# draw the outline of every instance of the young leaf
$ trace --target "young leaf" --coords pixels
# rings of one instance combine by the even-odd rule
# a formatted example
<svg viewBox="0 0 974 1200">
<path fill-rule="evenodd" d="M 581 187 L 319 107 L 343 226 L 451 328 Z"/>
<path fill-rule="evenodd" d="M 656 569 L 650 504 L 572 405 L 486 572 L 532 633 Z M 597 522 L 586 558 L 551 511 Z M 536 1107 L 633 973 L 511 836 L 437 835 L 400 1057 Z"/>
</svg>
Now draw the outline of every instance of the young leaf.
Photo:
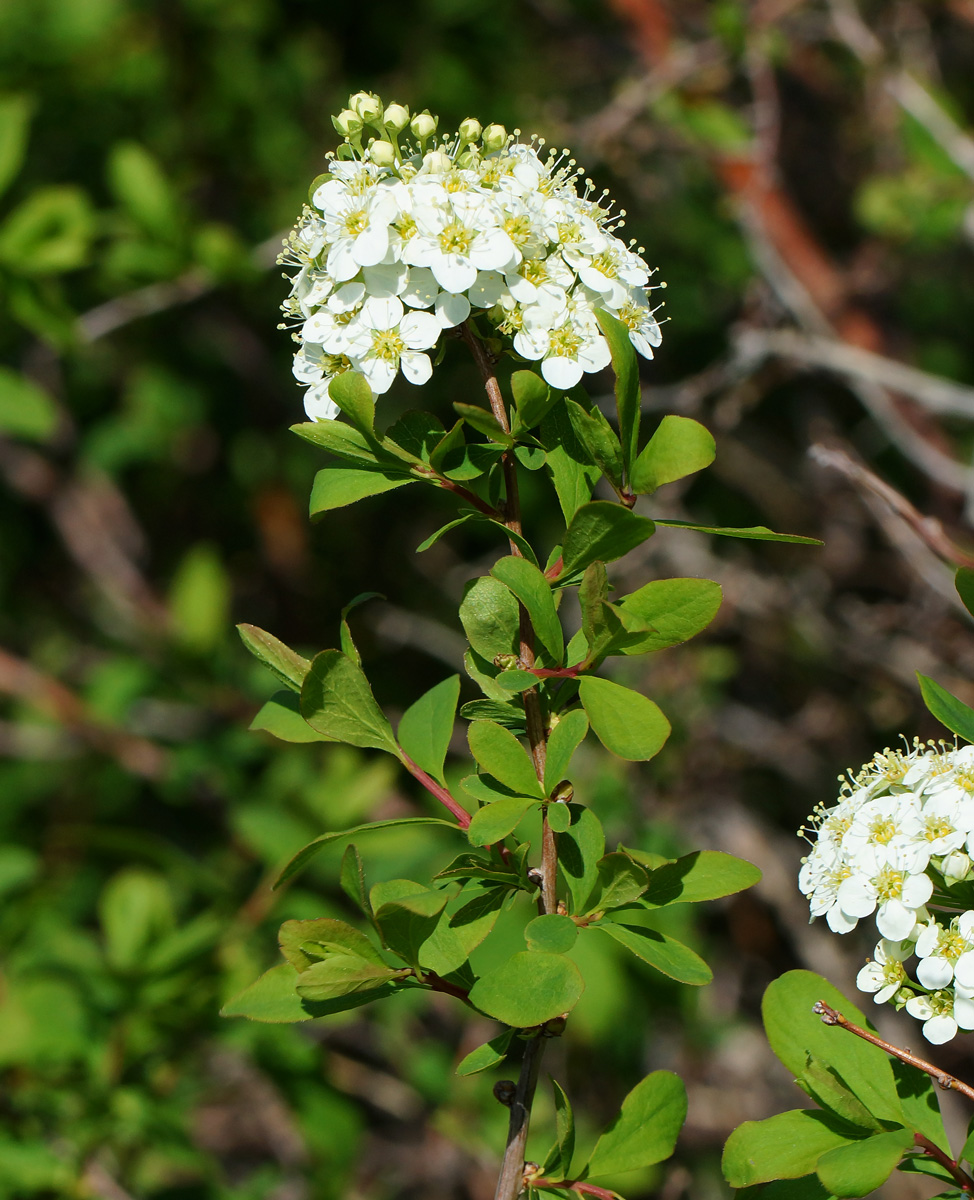
<svg viewBox="0 0 974 1200">
<path fill-rule="evenodd" d="M 572 1106 L 566 1093 L 554 1078 L 549 1076 L 553 1088 L 556 1120 L 556 1140 L 544 1161 L 541 1174 L 560 1176 L 564 1178 L 570 1177 L 572 1160 L 575 1146 L 575 1127 Z"/>
<path fill-rule="evenodd" d="M 530 370 L 522 370 L 512 373 L 511 385 L 515 403 L 514 433 L 519 436 L 527 432 L 543 421 L 550 411 L 561 400 L 559 393 L 553 392 L 542 378 Z"/>
<path fill-rule="evenodd" d="M 641 694 L 608 680 L 588 675 L 579 681 L 579 696 L 593 730 L 606 748 L 618 756 L 631 761 L 642 761 L 650 759 L 662 748 L 670 733 L 670 724 L 657 705 Z"/>
<path fill-rule="evenodd" d="M 416 553 L 423 553 L 439 541 L 445 534 L 474 520 L 481 520 L 481 515 L 474 512 L 466 512 L 461 516 L 449 521 L 434 532 L 416 547 Z"/>
<path fill-rule="evenodd" d="M 598 878 L 596 891 L 589 899 L 590 907 L 602 910 L 609 910 L 632 903 L 644 893 L 649 884 L 649 875 L 644 868 L 625 853 L 617 851 L 604 856 L 598 863 Z"/>
<path fill-rule="evenodd" d="M 338 741 L 361 747 L 382 749 L 398 757 L 398 747 L 389 724 L 374 698 L 365 675 L 355 663 L 338 650 L 326 650 L 316 656 L 304 681 L 301 694 L 301 713 L 314 730 Z"/>
<path fill-rule="evenodd" d="M 418 966 L 420 947 L 432 933 L 449 898 L 445 892 L 426 888 L 409 880 L 392 880 L 373 886 L 370 895 L 376 924 L 386 945 L 412 966 Z"/>
<path fill-rule="evenodd" d="M 932 679 L 918 672 L 917 676 L 925 705 L 934 717 L 948 729 L 968 742 L 974 742 L 974 711 Z"/>
<path fill-rule="evenodd" d="M 603 931 L 642 960 L 669 977 L 692 986 L 702 986 L 710 983 L 713 977 L 710 968 L 694 951 L 680 942 L 658 931 L 648 928 L 606 922 L 590 927 Z"/>
<path fill-rule="evenodd" d="M 380 829 L 408 825 L 424 825 L 441 826 L 456 831 L 459 827 L 454 822 L 432 817 L 403 817 L 373 822 L 344 830 L 322 834 L 304 847 L 288 862 L 273 886 L 278 888 L 300 870 L 327 845 L 335 841 Z"/>
<path fill-rule="evenodd" d="M 536 773 L 531 757 L 515 736 L 508 730 L 490 721 L 474 721 L 468 728 L 468 740 L 473 756 L 482 769 L 521 796 L 544 798 L 544 793 Z"/>
<path fill-rule="evenodd" d="M 955 588 L 969 614 L 974 615 L 974 570 L 966 567 L 959 567 L 955 575 Z"/>
<path fill-rule="evenodd" d="M 572 913 L 576 915 L 586 911 L 586 902 L 598 877 L 597 864 L 604 854 L 605 838 L 601 823 L 591 809 L 572 803 L 569 807 L 573 819 L 572 824 L 566 832 L 557 835 L 559 867 L 566 880 L 572 900 Z"/>
<path fill-rule="evenodd" d="M 623 453 L 619 439 L 597 406 L 593 406 L 590 413 L 569 396 L 565 400 L 566 409 L 576 435 L 592 460 L 613 486 L 619 489 L 622 485 L 623 473 Z"/>
<path fill-rule="evenodd" d="M 574 709 L 561 716 L 553 727 L 548 739 L 544 781 L 544 791 L 549 795 L 559 782 L 567 776 L 573 755 L 587 734 L 589 725 L 587 716 L 582 709 Z"/>
<path fill-rule="evenodd" d="M 374 425 L 375 403 L 371 388 L 363 375 L 355 371 L 346 371 L 330 379 L 328 393 L 331 399 L 357 429 L 368 437 L 374 436 Z"/>
<path fill-rule="evenodd" d="M 348 461 L 376 465 L 379 461 L 377 454 L 370 443 L 361 432 L 344 421 L 325 419 L 319 421 L 302 423 L 291 426 L 291 431 L 313 444 L 321 446 L 335 455 Z"/>
<path fill-rule="evenodd" d="M 237 629 L 244 644 L 251 654 L 271 669 L 284 684 L 296 692 L 300 692 L 305 677 L 311 666 L 310 661 L 299 655 L 274 636 L 251 624 L 238 624 Z"/>
<path fill-rule="evenodd" d="M 297 972 L 289 963 L 282 963 L 266 972 L 255 982 L 227 1001 L 220 1011 L 220 1015 L 226 1017 L 245 1017 L 253 1020 L 270 1023 L 286 1023 L 310 1020 L 315 1014 L 296 992 Z"/>
<path fill-rule="evenodd" d="M 576 964 L 561 955 L 537 951 L 524 951 L 515 954 L 500 965 L 480 978 L 470 992 L 470 1002 L 483 1012 L 508 1025 L 518 1028 L 533 1027 L 571 1011 L 584 991 L 584 982 Z"/>
<path fill-rule="evenodd" d="M 326 742 L 334 740 L 316 732 L 301 716 L 299 696 L 290 691 L 281 691 L 274 694 L 262 707 L 255 716 L 248 728 L 252 731 L 266 732 L 280 740 L 291 743 L 302 744 L 316 742 Z"/>
<path fill-rule="evenodd" d="M 745 1122 L 732 1132 L 725 1145 L 722 1160 L 723 1175 L 731 1186 L 740 1188 L 774 1180 L 797 1179 L 812 1173 L 823 1155 L 836 1148 L 853 1145 L 860 1139 L 845 1122 L 818 1110 L 792 1110 L 764 1120 Z"/>
<path fill-rule="evenodd" d="M 555 801 L 546 806 L 546 815 L 549 826 L 554 833 L 566 833 L 571 825 L 572 818 L 569 805 L 562 801 Z"/>
<path fill-rule="evenodd" d="M 545 914 L 535 918 L 525 927 L 525 938 L 529 951 L 545 951 L 558 954 L 566 954 L 572 949 L 577 938 L 578 928 L 569 916 L 557 914 Z"/>
<path fill-rule="evenodd" d="M 818 1161 L 816 1172 L 823 1185 L 837 1197 L 861 1197 L 880 1187 L 895 1169 L 905 1151 L 914 1145 L 913 1130 L 902 1128 L 876 1134 L 861 1141 L 827 1151 Z"/>
<path fill-rule="evenodd" d="M 403 971 L 369 961 L 354 955 L 334 954 L 312 964 L 298 975 L 296 987 L 299 996 L 309 1001 L 333 1001 L 353 993 L 373 992 L 382 985 L 403 977 Z"/>
<path fill-rule="evenodd" d="M 519 647 L 519 611 L 517 601 L 506 586 L 491 576 L 481 576 L 467 586 L 459 611 L 460 620 L 472 649 L 490 664 L 500 655 L 516 654 Z"/>
<path fill-rule="evenodd" d="M 637 357 L 626 326 L 617 318 L 604 310 L 596 310 L 596 317 L 608 342 L 612 358 L 612 366 L 615 376 L 615 393 L 619 431 L 627 477 L 631 477 L 637 452 L 641 401 L 641 395 Z"/>
<path fill-rule="evenodd" d="M 718 584 L 708 579 L 676 578 L 652 581 L 619 601 L 618 607 L 624 613 L 644 621 L 650 630 L 642 637 L 630 636 L 620 647 L 618 653 L 629 655 L 640 654 L 658 650 L 684 642 L 708 626 L 719 609 L 723 592 Z"/>
<path fill-rule="evenodd" d="M 401 719 L 398 729 L 399 744 L 414 762 L 440 783 L 444 783 L 443 766 L 452 734 L 460 687 L 460 675 L 455 675 L 436 685 L 406 710 Z"/>
<path fill-rule="evenodd" d="M 633 513 L 625 507 L 606 501 L 595 501 L 583 505 L 575 513 L 567 529 L 564 542 L 562 576 L 566 579 L 595 561 L 609 562 L 618 559 L 648 539 L 655 531 L 655 523 Z"/>
<path fill-rule="evenodd" d="M 464 1057 L 458 1065 L 455 1073 L 459 1076 L 469 1076 L 490 1068 L 503 1061 L 515 1033 L 514 1029 L 508 1029 L 489 1041 L 479 1046 Z"/>
<path fill-rule="evenodd" d="M 736 893 L 752 886 L 761 879 L 761 871 L 747 861 L 719 851 L 695 851 L 671 863 L 666 864 L 652 871 L 648 887 L 641 902 L 652 909 L 672 904 L 693 903 L 710 900 Z"/>
<path fill-rule="evenodd" d="M 471 845 L 478 846 L 492 845 L 502 840 L 520 823 L 528 809 L 536 802 L 521 797 L 510 799 L 500 799 L 487 804 L 473 815 L 466 833 Z"/>
<path fill-rule="evenodd" d="M 313 484 L 310 502 L 310 514 L 312 518 L 371 496 L 377 495 L 418 481 L 416 477 L 406 472 L 392 469 L 362 469 L 328 464 L 317 473 Z"/>
<path fill-rule="evenodd" d="M 386 599 L 381 593 L 369 591 L 358 594 L 341 609 L 340 623 L 340 642 L 342 652 L 359 667 L 361 667 L 361 657 L 353 640 L 349 624 L 347 619 L 350 612 L 360 605 L 373 598 Z"/>
<path fill-rule="evenodd" d="M 645 1077 L 623 1100 L 620 1112 L 602 1133 L 582 1174 L 584 1178 L 622 1173 L 647 1167 L 664 1160 L 672 1154 L 687 1114 L 687 1100 L 685 1088 L 679 1077 L 668 1071 L 659 1070 Z"/>
<path fill-rule="evenodd" d="M 813 1011 L 816 1001 L 823 1000 L 860 1026 L 869 1027 L 865 1016 L 825 979 L 809 971 L 793 970 L 779 977 L 766 990 L 762 1006 L 765 1028 L 772 1050 L 794 1076 L 801 1076 L 809 1054 L 835 1069 L 845 1084 L 879 1120 L 902 1124 L 904 1117 L 889 1059 L 881 1049 L 856 1037 L 836 1038 L 834 1028 L 826 1026 Z"/>
<path fill-rule="evenodd" d="M 634 463 L 630 481 L 631 490 L 638 494 L 652 493 L 661 486 L 703 469 L 713 461 L 715 456 L 715 442 L 709 431 L 697 421 L 684 417 L 669 415 L 664 417 L 651 438 Z"/>
<path fill-rule="evenodd" d="M 523 732 L 525 724 L 525 716 L 523 708 L 514 703 L 508 703 L 495 700 L 477 700 L 468 702 L 460 707 L 460 715 L 465 719 L 471 721 L 479 719 L 491 720 L 508 728 Z"/>
<path fill-rule="evenodd" d="M 743 539 L 769 541 L 810 545 L 822 545 L 822 540 L 805 536 L 776 533 L 763 526 L 745 527 L 719 527 L 669 519 L 656 518 L 656 525 L 678 528 L 707 533 L 714 535 L 727 536 Z"/>
<path fill-rule="evenodd" d="M 521 557 L 504 556 L 491 569 L 491 575 L 503 583 L 524 606 L 527 611 L 536 634 L 555 664 L 560 664 L 564 655 L 564 644 L 562 628 L 555 605 L 550 585 L 539 568 Z"/>
<path fill-rule="evenodd" d="M 307 920 L 289 920 L 284 922 L 279 931 L 279 944 L 284 958 L 299 972 L 309 969 L 312 963 L 337 953 L 356 956 L 379 967 L 386 967 L 385 963 L 369 939 L 362 933 L 346 923 L 332 918 L 318 918 Z"/>
</svg>

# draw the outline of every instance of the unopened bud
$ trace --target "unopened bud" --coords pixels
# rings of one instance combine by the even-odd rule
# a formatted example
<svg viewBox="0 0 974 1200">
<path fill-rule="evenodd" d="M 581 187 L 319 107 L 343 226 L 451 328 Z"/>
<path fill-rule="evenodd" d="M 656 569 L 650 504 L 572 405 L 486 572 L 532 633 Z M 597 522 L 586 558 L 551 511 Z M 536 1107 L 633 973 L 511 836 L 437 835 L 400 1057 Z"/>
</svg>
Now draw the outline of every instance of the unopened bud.
<svg viewBox="0 0 974 1200">
<path fill-rule="evenodd" d="M 389 167 L 394 165 L 396 158 L 395 149 L 391 142 L 383 140 L 375 140 L 370 143 L 369 150 L 369 159 L 378 166 Z"/>
<path fill-rule="evenodd" d="M 467 118 L 459 125 L 459 133 L 461 140 L 464 144 L 476 141 L 480 138 L 482 131 L 482 127 L 479 121 L 474 118 Z"/>
<path fill-rule="evenodd" d="M 363 122 L 368 124 L 377 120 L 383 111 L 381 101 L 377 95 L 365 92 L 359 92 L 349 97 L 349 106 L 359 117 Z"/>
<path fill-rule="evenodd" d="M 498 124 L 491 124 L 483 130 L 482 143 L 485 151 L 489 153 L 503 149 L 507 142 L 507 132 L 505 126 Z"/>
<path fill-rule="evenodd" d="M 495 1097 L 499 1102 L 508 1107 L 512 1104 L 516 1094 L 516 1085 L 514 1081 L 510 1080 L 502 1080 L 494 1084 L 493 1093 Z"/>
<path fill-rule="evenodd" d="M 362 131 L 363 122 L 355 112 L 350 109 L 345 109 L 338 116 L 332 118 L 333 125 L 337 132 L 346 138 L 353 137 Z"/>
<path fill-rule="evenodd" d="M 383 124 L 395 133 L 399 133 L 406 128 L 410 121 L 409 109 L 401 104 L 393 103 L 386 107 L 383 116 Z"/>
<path fill-rule="evenodd" d="M 971 859 L 964 851 L 955 850 L 944 857 L 941 866 L 941 871 L 945 878 L 957 881 L 965 879 L 971 870 Z"/>
<path fill-rule="evenodd" d="M 519 661 L 518 656 L 512 653 L 506 653 L 504 654 L 498 654 L 493 661 L 495 666 L 505 671 L 510 670 L 517 669 L 519 665 Z"/>
<path fill-rule="evenodd" d="M 573 798 L 574 793 L 573 784 L 566 779 L 559 782 L 552 791 L 550 798 L 553 802 L 566 803 L 570 803 Z"/>
<path fill-rule="evenodd" d="M 422 111 L 424 112 L 414 115 L 410 123 L 410 129 L 414 136 L 424 142 L 435 133 L 438 123 L 438 119 L 430 114 L 427 110 Z"/>
<path fill-rule="evenodd" d="M 453 166 L 452 160 L 448 154 L 438 150 L 430 152 L 424 156 L 423 164 L 423 171 L 430 174 L 441 174 L 449 172 Z"/>
</svg>

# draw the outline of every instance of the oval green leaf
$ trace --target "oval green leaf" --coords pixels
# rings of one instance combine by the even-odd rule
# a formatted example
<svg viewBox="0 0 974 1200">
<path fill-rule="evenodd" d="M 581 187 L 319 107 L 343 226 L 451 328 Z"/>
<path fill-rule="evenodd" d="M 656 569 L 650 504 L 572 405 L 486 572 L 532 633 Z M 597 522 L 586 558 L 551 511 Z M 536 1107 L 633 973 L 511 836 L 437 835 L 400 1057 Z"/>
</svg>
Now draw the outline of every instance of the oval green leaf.
<svg viewBox="0 0 974 1200">
<path fill-rule="evenodd" d="M 682 1081 L 672 1072 L 660 1070 L 649 1074 L 627 1095 L 617 1116 L 602 1133 L 582 1174 L 585 1178 L 622 1173 L 647 1167 L 666 1159 L 672 1154 L 687 1114 L 687 1095 Z"/>
<path fill-rule="evenodd" d="M 619 757 L 632 761 L 644 761 L 653 757 L 664 745 L 670 733 L 669 722 L 655 703 L 639 693 L 608 680 L 592 676 L 580 679 L 579 697 L 594 731 L 605 747 Z"/>
<path fill-rule="evenodd" d="M 523 951 L 514 955 L 500 966 L 479 979 L 470 992 L 470 1002 L 486 1014 L 516 1028 L 526 1028 L 536 1026 L 570 1011 L 578 1001 L 584 989 L 584 982 L 576 965 L 569 958 L 547 952 Z"/>
</svg>

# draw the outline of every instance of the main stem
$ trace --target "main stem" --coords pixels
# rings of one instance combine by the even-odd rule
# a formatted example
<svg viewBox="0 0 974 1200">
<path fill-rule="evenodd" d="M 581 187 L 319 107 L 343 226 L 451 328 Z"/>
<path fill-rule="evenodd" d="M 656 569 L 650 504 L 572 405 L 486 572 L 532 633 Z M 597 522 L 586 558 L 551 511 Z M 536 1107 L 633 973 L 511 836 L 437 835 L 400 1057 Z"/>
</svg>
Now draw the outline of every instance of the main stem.
<svg viewBox="0 0 974 1200">
<path fill-rule="evenodd" d="M 516 1200 L 523 1186 L 524 1157 L 531 1110 L 546 1039 L 541 1033 L 526 1043 L 514 1100 L 511 1105 L 509 1129 L 504 1158 L 495 1193 L 495 1200 Z M 461 335 L 471 352 L 481 376 L 493 415 L 505 433 L 510 433 L 510 423 L 493 361 L 486 347 L 466 321 L 461 327 Z M 537 687 L 522 693 L 530 751 L 538 779 L 543 785 L 546 760 L 547 733 Z M 541 907 L 544 914 L 557 913 L 557 846 L 545 812 L 542 827 L 542 884 Z M 522 535 L 521 517 L 516 458 L 510 449 L 501 457 L 506 497 L 504 512 L 505 526 L 519 539 Z M 533 631 L 526 608 L 519 604 L 520 661 L 524 669 L 531 669 L 535 662 Z M 513 556 L 524 557 L 514 537 L 510 537 L 510 549 Z"/>
</svg>

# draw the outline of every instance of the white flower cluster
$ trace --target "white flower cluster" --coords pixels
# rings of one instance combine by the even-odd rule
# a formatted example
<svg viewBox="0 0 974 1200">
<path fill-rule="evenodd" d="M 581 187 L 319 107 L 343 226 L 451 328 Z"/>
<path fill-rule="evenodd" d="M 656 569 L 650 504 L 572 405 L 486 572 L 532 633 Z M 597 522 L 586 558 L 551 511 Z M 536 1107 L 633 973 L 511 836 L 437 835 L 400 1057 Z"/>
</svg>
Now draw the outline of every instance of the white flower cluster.
<svg viewBox="0 0 974 1200">
<path fill-rule="evenodd" d="M 974 747 L 916 743 L 909 750 L 884 750 L 856 775 L 845 778 L 837 805 L 818 808 L 810 818 L 816 839 L 799 875 L 799 888 L 809 899 L 812 919 L 824 915 L 830 928 L 842 934 L 854 929 L 860 919 L 873 915 L 881 938 L 870 961 L 858 972 L 857 985 L 880 1003 L 891 1001 L 924 1022 L 923 1032 L 928 1041 L 940 1044 L 953 1038 L 959 1029 L 974 1030 L 974 912 L 969 906 L 974 904 Z M 918 959 L 911 979 L 904 963 L 914 955 Z"/>
<path fill-rule="evenodd" d="M 609 347 L 594 314 L 603 308 L 625 323 L 636 350 L 649 359 L 662 337 L 648 294 L 652 272 L 634 248 L 614 234 L 621 223 L 587 180 L 580 195 L 576 185 L 581 172 L 565 153 L 541 155 L 542 141 L 519 144 L 500 127 L 467 120 L 451 138 L 436 137 L 436 119 L 359 92 L 334 122 L 346 140 L 312 188 L 311 200 L 288 239 L 280 260 L 298 267 L 284 311 L 300 345 L 294 361 L 294 376 L 308 388 L 304 406 L 313 420 L 338 414 L 329 394 L 330 381 L 345 370 L 363 374 L 376 394 L 386 393 L 399 372 L 411 383 L 424 384 L 433 371 L 429 354 L 444 333 L 479 311 L 522 358 L 538 362 L 544 378 L 554 388 L 566 390 L 610 363 Z"/>
</svg>

